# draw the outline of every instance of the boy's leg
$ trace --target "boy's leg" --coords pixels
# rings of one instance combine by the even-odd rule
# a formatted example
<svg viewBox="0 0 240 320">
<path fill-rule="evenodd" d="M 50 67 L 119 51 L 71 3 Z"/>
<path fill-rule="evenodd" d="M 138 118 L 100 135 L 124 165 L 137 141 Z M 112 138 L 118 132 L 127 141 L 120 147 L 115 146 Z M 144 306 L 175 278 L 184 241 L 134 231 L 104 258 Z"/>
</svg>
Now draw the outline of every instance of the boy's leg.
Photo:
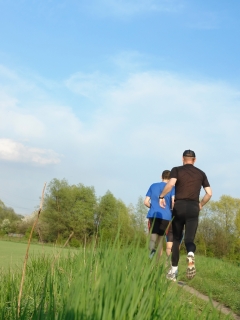
<svg viewBox="0 0 240 320">
<path fill-rule="evenodd" d="M 156 219 L 152 218 L 149 219 L 150 225 L 150 232 L 151 232 L 150 236 L 149 247 L 150 253 L 149 258 L 151 258 L 152 259 L 156 252 L 157 245 L 158 239 L 158 234 L 156 232 L 157 228 Z"/>
<path fill-rule="evenodd" d="M 157 250 L 158 250 L 158 258 L 160 258 L 162 254 L 163 248 L 163 237 L 165 233 L 169 223 L 169 221 L 158 218 L 154 218 L 156 219 L 150 219 L 151 227 L 151 232 L 149 245 L 150 253 L 150 258 L 152 258 Z"/>
<path fill-rule="evenodd" d="M 160 236 L 158 235 L 157 245 L 158 259 L 162 256 L 163 250 L 163 236 Z"/>
<path fill-rule="evenodd" d="M 168 230 L 169 225 L 169 221 L 167 220 L 162 219 L 158 219 L 159 225 L 158 235 L 159 235 L 158 252 L 158 257 L 160 258 L 162 256 L 163 250 L 163 240 L 164 236 Z"/>
<path fill-rule="evenodd" d="M 149 249 L 150 251 L 155 250 L 156 250 L 158 242 L 158 234 L 152 233 L 150 236 Z"/>
<path fill-rule="evenodd" d="M 170 221 L 169 226 L 166 232 L 166 253 L 167 257 L 170 257 L 172 251 L 173 239 L 172 225 L 172 221 L 171 223 Z"/>
<path fill-rule="evenodd" d="M 167 257 L 170 257 L 172 250 L 173 242 L 168 241 L 166 244 L 166 253 Z"/>
</svg>

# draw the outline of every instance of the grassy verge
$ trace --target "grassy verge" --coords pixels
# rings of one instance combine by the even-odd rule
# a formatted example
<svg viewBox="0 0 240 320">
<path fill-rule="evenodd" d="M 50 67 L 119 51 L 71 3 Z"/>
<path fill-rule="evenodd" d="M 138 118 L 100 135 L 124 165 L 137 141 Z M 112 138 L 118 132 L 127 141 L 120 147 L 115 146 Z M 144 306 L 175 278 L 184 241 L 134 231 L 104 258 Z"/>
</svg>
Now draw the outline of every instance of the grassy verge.
<svg viewBox="0 0 240 320">
<path fill-rule="evenodd" d="M 197 319 L 202 312 L 205 312 L 205 310 L 208 310 L 208 314 L 213 314 L 213 311 L 216 317 L 216 319 L 227 319 L 231 320 L 235 319 L 230 315 L 228 317 L 220 311 L 218 311 L 218 315 L 216 309 L 211 303 L 201 299 L 190 293 L 185 291 L 183 288 L 179 288 L 177 289 L 181 291 L 180 297 L 182 302 L 191 306 L 196 310 L 196 314 L 194 319 Z"/>
<path fill-rule="evenodd" d="M 179 275 L 179 279 L 185 281 L 188 285 L 205 294 L 228 307 L 240 316 L 240 280 L 239 282 L 240 267 L 225 261 L 213 258 L 207 258 L 203 256 L 196 256 L 196 263 L 197 273 L 194 279 L 188 281 L 185 276 L 186 264 L 185 260 L 186 256 L 182 256 L 180 260 L 179 269 L 180 271 Z"/>
</svg>

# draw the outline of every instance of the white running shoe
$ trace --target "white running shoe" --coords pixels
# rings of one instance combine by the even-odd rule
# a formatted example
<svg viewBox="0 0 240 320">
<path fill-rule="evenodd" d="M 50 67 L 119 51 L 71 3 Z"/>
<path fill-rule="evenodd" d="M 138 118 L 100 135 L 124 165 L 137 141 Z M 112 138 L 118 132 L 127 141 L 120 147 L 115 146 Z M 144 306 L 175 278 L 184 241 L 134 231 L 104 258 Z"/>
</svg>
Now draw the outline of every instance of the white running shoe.
<svg viewBox="0 0 240 320">
<path fill-rule="evenodd" d="M 169 280 L 176 282 L 178 274 L 178 270 L 177 270 L 174 272 L 172 272 L 172 268 L 170 268 L 169 272 L 167 274 L 166 278 Z"/>
</svg>

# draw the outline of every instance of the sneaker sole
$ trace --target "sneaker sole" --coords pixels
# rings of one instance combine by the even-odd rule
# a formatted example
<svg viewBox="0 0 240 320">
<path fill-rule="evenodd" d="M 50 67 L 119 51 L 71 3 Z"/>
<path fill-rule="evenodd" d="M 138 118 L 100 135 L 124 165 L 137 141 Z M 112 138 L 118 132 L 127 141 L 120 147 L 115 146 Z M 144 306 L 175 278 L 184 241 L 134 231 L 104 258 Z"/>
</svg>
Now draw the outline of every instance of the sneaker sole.
<svg viewBox="0 0 240 320">
<path fill-rule="evenodd" d="M 195 266 L 191 266 L 193 267 L 188 267 L 186 273 L 187 280 L 188 279 L 190 280 L 195 277 L 196 273 L 196 269 Z"/>
<path fill-rule="evenodd" d="M 178 280 L 175 278 L 170 278 L 166 277 L 168 281 L 169 280 L 175 282 Z"/>
<path fill-rule="evenodd" d="M 196 274 L 196 270 L 195 265 L 191 257 L 189 257 L 191 258 L 187 257 L 188 266 L 187 268 L 186 275 L 187 279 L 189 279 L 190 280 L 194 278 Z"/>
</svg>

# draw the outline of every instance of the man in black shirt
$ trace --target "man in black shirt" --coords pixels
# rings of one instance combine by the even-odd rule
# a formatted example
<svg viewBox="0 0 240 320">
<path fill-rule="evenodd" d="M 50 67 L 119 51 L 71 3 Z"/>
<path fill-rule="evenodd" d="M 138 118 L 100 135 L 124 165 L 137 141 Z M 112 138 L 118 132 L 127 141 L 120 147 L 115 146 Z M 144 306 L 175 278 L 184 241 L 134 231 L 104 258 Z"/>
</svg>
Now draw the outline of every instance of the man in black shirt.
<svg viewBox="0 0 240 320">
<path fill-rule="evenodd" d="M 212 191 L 206 175 L 204 172 L 194 166 L 196 159 L 194 151 L 190 150 L 186 150 L 183 154 L 183 166 L 176 167 L 172 168 L 169 181 L 162 192 L 159 197 L 160 206 L 164 208 L 166 206 L 164 197 L 175 185 L 175 202 L 173 210 L 173 219 L 172 223 L 173 233 L 172 262 L 172 266 L 168 273 L 167 278 L 176 282 L 178 272 L 179 252 L 179 246 L 181 239 L 183 230 L 185 225 L 185 237 L 184 242 L 188 253 L 187 258 L 188 265 L 187 270 L 187 278 L 191 279 L 195 276 L 196 272 L 194 254 L 196 247 L 194 240 L 198 225 L 199 212 L 202 208 L 210 199 L 212 195 Z M 203 187 L 206 193 L 201 201 L 199 203 L 199 198 L 201 187 Z"/>
</svg>

